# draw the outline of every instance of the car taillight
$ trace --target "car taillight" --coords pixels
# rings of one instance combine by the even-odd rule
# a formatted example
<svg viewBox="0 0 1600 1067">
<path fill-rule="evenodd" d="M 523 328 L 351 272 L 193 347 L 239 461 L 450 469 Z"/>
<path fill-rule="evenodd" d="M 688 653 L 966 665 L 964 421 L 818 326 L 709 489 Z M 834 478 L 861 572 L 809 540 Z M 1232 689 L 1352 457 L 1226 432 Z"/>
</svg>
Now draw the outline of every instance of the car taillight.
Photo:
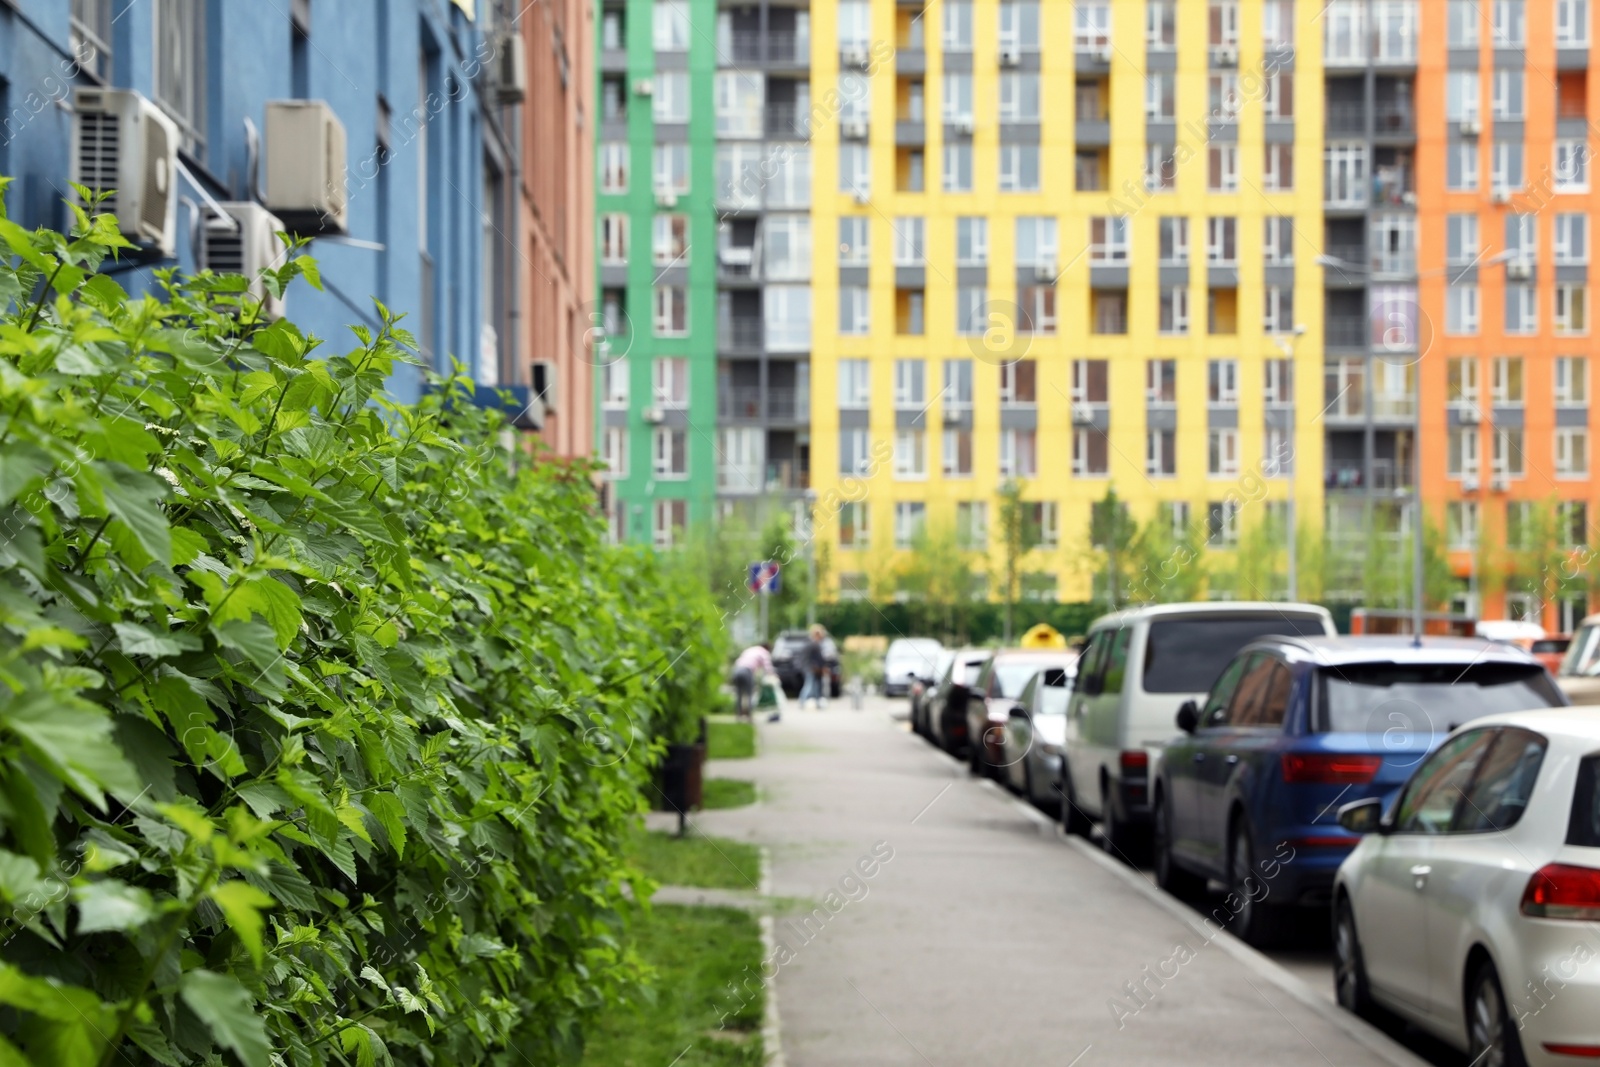
<svg viewBox="0 0 1600 1067">
<path fill-rule="evenodd" d="M 1129 772 L 1146 773 L 1149 763 L 1149 755 L 1147 751 L 1140 749 L 1135 750 L 1125 750 L 1120 753 L 1119 762 L 1123 772 Z"/>
<path fill-rule="evenodd" d="M 1579 1058 L 1600 1059 L 1600 1046 L 1545 1042 L 1543 1046 L 1546 1051 L 1553 1054 Z"/>
<path fill-rule="evenodd" d="M 1529 880 L 1521 901 L 1521 913 L 1533 917 L 1587 921 L 1600 921 L 1600 870 L 1564 864 L 1549 864 L 1537 871 Z"/>
<path fill-rule="evenodd" d="M 1375 777 L 1382 764 L 1381 756 L 1320 753 L 1284 753 L 1281 759 L 1283 781 L 1292 784 L 1367 784 Z"/>
</svg>

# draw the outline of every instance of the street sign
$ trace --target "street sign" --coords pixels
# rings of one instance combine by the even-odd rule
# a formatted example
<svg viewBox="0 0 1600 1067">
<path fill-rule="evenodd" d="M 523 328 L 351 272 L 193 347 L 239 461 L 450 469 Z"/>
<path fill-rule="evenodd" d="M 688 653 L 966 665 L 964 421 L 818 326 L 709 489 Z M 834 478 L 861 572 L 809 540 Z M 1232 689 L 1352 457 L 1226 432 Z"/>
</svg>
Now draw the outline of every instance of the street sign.
<svg viewBox="0 0 1600 1067">
<path fill-rule="evenodd" d="M 775 561 L 763 561 L 749 564 L 747 586 L 752 593 L 771 595 L 781 591 L 780 564 Z"/>
</svg>

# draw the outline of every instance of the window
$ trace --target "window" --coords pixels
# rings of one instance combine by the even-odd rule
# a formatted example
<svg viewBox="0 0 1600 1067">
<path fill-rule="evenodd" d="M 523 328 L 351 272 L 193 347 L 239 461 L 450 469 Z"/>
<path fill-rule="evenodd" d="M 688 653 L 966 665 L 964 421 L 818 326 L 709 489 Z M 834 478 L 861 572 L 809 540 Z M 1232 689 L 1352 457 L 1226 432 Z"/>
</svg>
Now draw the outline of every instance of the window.
<svg viewBox="0 0 1600 1067">
<path fill-rule="evenodd" d="M 1515 549 L 1525 549 L 1533 547 L 1537 534 L 1533 505 L 1527 501 L 1507 501 L 1505 507 L 1505 538 L 1507 547 Z"/>
<path fill-rule="evenodd" d="M 1562 535 L 1562 540 L 1568 547 L 1587 547 L 1589 538 L 1589 529 L 1587 521 L 1587 503 L 1577 499 L 1576 501 L 1563 501 L 1558 504 L 1558 520 Z M 1577 613 L 1580 619 L 1586 609 L 1581 608 Z M 1561 628 L 1566 629 L 1574 628 L 1569 625 Z"/>
<path fill-rule="evenodd" d="M 1074 359 L 1071 365 L 1071 379 L 1070 400 L 1074 404 L 1106 405 L 1109 401 L 1109 361 L 1102 359 Z"/>
<path fill-rule="evenodd" d="M 611 426 L 606 428 L 603 441 L 601 459 L 607 469 L 606 478 L 613 481 L 624 480 L 628 477 L 628 431 L 626 427 Z"/>
<path fill-rule="evenodd" d="M 953 193 L 971 192 L 973 188 L 973 152 L 971 143 L 963 141 L 947 141 L 943 147 L 943 155 L 944 165 L 942 179 L 943 191 Z"/>
<path fill-rule="evenodd" d="M 1477 0 L 1447 0 L 1447 43 L 1449 48 L 1468 49 L 1477 49 L 1479 45 L 1479 23 L 1481 11 Z"/>
<path fill-rule="evenodd" d="M 1480 85 L 1479 74 L 1476 70 L 1468 71 L 1455 70 L 1447 72 L 1445 108 L 1447 120 L 1452 123 L 1478 123 L 1480 116 Z"/>
<path fill-rule="evenodd" d="M 624 194 L 628 192 L 629 178 L 629 144 L 612 142 L 601 144 L 601 192 L 607 194 Z"/>
<path fill-rule="evenodd" d="M 1039 188 L 1039 148 L 1037 144 L 1001 144 L 999 148 L 999 191 L 1004 192 L 1037 192 Z"/>
<path fill-rule="evenodd" d="M 602 365 L 603 406 L 607 409 L 626 409 L 629 403 L 631 365 L 623 358 L 614 358 Z"/>
<path fill-rule="evenodd" d="M 1492 433 L 1492 456 L 1493 471 L 1496 476 L 1521 478 L 1525 473 L 1525 458 L 1523 429 L 1498 427 Z"/>
<path fill-rule="evenodd" d="M 690 17 L 688 0 L 656 0 L 653 9 L 653 46 L 658 51 L 681 52 L 688 50 L 690 41 Z"/>
<path fill-rule="evenodd" d="M 1554 367 L 1554 394 L 1556 405 L 1565 407 L 1584 406 L 1588 403 L 1587 382 L 1587 357 L 1577 356 L 1556 357 Z"/>
<path fill-rule="evenodd" d="M 984 217 L 960 217 L 956 220 L 957 254 L 957 266 L 986 266 L 988 262 L 988 219 Z"/>
<path fill-rule="evenodd" d="M 1175 119 L 1176 77 L 1173 72 L 1154 72 L 1146 75 L 1145 88 L 1145 118 L 1151 121 L 1171 121 Z"/>
<path fill-rule="evenodd" d="M 1476 549 L 1478 541 L 1479 519 L 1479 504 L 1474 501 L 1451 501 L 1446 505 L 1446 527 L 1447 547 L 1453 550 Z"/>
<path fill-rule="evenodd" d="M 1292 72 L 1279 70 L 1264 79 L 1264 93 L 1263 108 L 1266 117 L 1270 119 L 1289 120 L 1294 118 L 1294 84 Z"/>
<path fill-rule="evenodd" d="M 1076 427 L 1073 431 L 1073 475 L 1080 477 L 1103 477 L 1109 473 L 1109 442 L 1106 432 L 1093 427 Z"/>
<path fill-rule="evenodd" d="M 1175 432 L 1170 430 L 1156 430 L 1147 432 L 1147 440 L 1145 472 L 1148 477 L 1173 477 L 1176 473 L 1176 459 Z"/>
<path fill-rule="evenodd" d="M 1262 0 L 1262 31 L 1264 47 L 1269 51 L 1293 48 L 1295 39 L 1294 14 L 1294 0 Z"/>
<path fill-rule="evenodd" d="M 896 502 L 895 507 L 895 516 L 894 539 L 896 548 L 910 548 L 921 534 L 925 524 L 926 506 L 920 502 Z"/>
<path fill-rule="evenodd" d="M 1212 216 L 1207 218 L 1207 243 L 1206 252 L 1208 264 L 1220 266 L 1231 266 L 1237 263 L 1237 219 L 1230 216 Z"/>
<path fill-rule="evenodd" d="M 1230 71 L 1213 71 L 1208 76 L 1208 115 L 1211 121 L 1226 123 L 1236 122 L 1243 103 L 1239 90 L 1238 73 Z"/>
<path fill-rule="evenodd" d="M 1451 822 L 1495 736 L 1494 729 L 1476 729 L 1451 737 L 1422 764 L 1401 796 L 1395 818 L 1395 831 L 1400 833 L 1441 834 L 1449 831 Z M 1356 686 L 1350 683 L 1334 686 L 1331 676 L 1328 680 L 1329 715 L 1338 706 L 1349 701 L 1349 696 L 1340 701 L 1334 689 L 1354 691 Z"/>
<path fill-rule="evenodd" d="M 1279 334 L 1292 333 L 1295 327 L 1295 319 L 1292 288 L 1287 286 L 1269 285 L 1263 289 L 1263 330 L 1269 334 Z"/>
<path fill-rule="evenodd" d="M 1450 427 L 1447 437 L 1447 454 L 1446 473 L 1449 478 L 1477 478 L 1479 470 L 1479 433 L 1476 427 Z"/>
<path fill-rule="evenodd" d="M 1001 431 L 999 473 L 1002 478 L 1030 478 L 1037 475 L 1037 453 L 1036 434 L 1035 430 L 1007 429 Z M 1078 470 L 1075 457 L 1075 473 L 1085 473 Z"/>
<path fill-rule="evenodd" d="M 1525 117 L 1525 75 L 1522 69 L 1496 69 L 1493 73 L 1491 83 L 1491 113 L 1494 120 L 1519 120 Z"/>
<path fill-rule="evenodd" d="M 763 326 L 768 351 L 804 352 L 810 348 L 812 311 L 811 302 L 812 289 L 804 285 L 771 285 L 765 288 L 763 303 Z"/>
<path fill-rule="evenodd" d="M 1523 168 L 1524 150 L 1521 142 L 1497 140 L 1492 146 L 1491 165 L 1491 186 L 1493 192 L 1505 195 L 1521 190 L 1524 185 L 1524 173 Z"/>
<path fill-rule="evenodd" d="M 1537 291 L 1533 285 L 1506 285 L 1504 294 L 1505 310 L 1504 333 L 1523 335 L 1538 333 Z"/>
<path fill-rule="evenodd" d="M 690 188 L 690 162 L 689 145 L 682 143 L 658 144 L 654 147 L 654 188 L 658 195 L 686 195 Z"/>
<path fill-rule="evenodd" d="M 1171 145 L 1152 144 L 1147 146 L 1144 177 L 1145 188 L 1150 192 L 1170 192 L 1176 189 L 1177 162 L 1174 150 Z"/>
<path fill-rule="evenodd" d="M 1287 478 L 1293 474 L 1294 454 L 1293 431 L 1282 427 L 1266 427 L 1263 432 L 1263 441 L 1261 471 L 1264 478 Z M 1279 517 L 1286 522 L 1286 516 Z"/>
<path fill-rule="evenodd" d="M 893 393 L 894 406 L 898 409 L 922 409 L 927 403 L 925 384 L 925 362 L 920 359 L 897 359 L 894 364 Z"/>
<path fill-rule="evenodd" d="M 924 265 L 925 247 L 925 221 L 923 217 L 899 217 L 894 220 L 891 228 L 893 236 L 893 261 L 896 266 L 916 267 Z"/>
<path fill-rule="evenodd" d="M 999 400 L 1002 408 L 1034 405 L 1037 398 L 1037 363 L 1032 359 L 1019 359 L 1000 365 Z"/>
<path fill-rule="evenodd" d="M 687 522 L 687 502 L 683 500 L 656 500 L 654 506 L 653 544 L 657 548 L 666 549 L 682 543 Z"/>
<path fill-rule="evenodd" d="M 870 196 L 871 184 L 871 163 L 869 145 L 860 142 L 846 141 L 839 145 L 839 191 L 864 199 Z"/>
<path fill-rule="evenodd" d="M 1053 284 L 1018 286 L 1018 319 L 1016 323 L 1016 332 L 1043 335 L 1054 335 L 1057 331 L 1057 292 Z M 1040 270 L 1048 269 L 1041 266 Z"/>
<path fill-rule="evenodd" d="M 1556 44 L 1558 48 L 1587 48 L 1590 40 L 1589 23 L 1589 0 L 1555 0 L 1555 28 Z"/>
<path fill-rule="evenodd" d="M 1106 0 L 1076 0 L 1073 7 L 1074 49 L 1079 52 L 1087 52 L 1104 55 L 1110 51 L 1112 23 L 1110 3 Z"/>
<path fill-rule="evenodd" d="M 1448 285 L 1446 291 L 1447 298 L 1445 331 L 1448 336 L 1475 336 L 1479 330 L 1479 290 L 1476 284 L 1457 283 Z"/>
<path fill-rule="evenodd" d="M 972 431 L 968 429 L 947 427 L 942 431 L 942 472 L 945 477 L 950 478 L 970 477 L 973 472 L 972 443 Z"/>
<path fill-rule="evenodd" d="M 1554 218 L 1554 257 L 1556 265 L 1584 265 L 1588 263 L 1587 246 L 1587 215 L 1580 213 L 1557 213 Z"/>
<path fill-rule="evenodd" d="M 870 246 L 869 219 L 863 216 L 844 216 L 839 219 L 840 266 L 868 266 L 870 262 Z"/>
<path fill-rule="evenodd" d="M 768 207 L 777 208 L 806 209 L 811 205 L 811 158 L 809 148 L 785 144 L 779 146 L 771 152 L 773 176 L 767 188 L 766 197 Z"/>
<path fill-rule="evenodd" d="M 656 477 L 662 479 L 682 479 L 688 477 L 687 430 L 657 426 L 653 432 L 653 471 Z"/>
<path fill-rule="evenodd" d="M 70 48 L 80 69 L 102 82 L 108 81 L 111 73 L 111 45 L 113 22 L 111 0 L 72 0 Z"/>
<path fill-rule="evenodd" d="M 1164 265 L 1186 265 L 1189 261 L 1189 219 L 1181 216 L 1169 216 L 1158 219 L 1159 262 Z"/>
<path fill-rule="evenodd" d="M 958 286 L 956 293 L 956 329 L 958 334 L 967 335 L 976 335 L 984 333 L 992 325 L 987 314 L 987 289 L 981 286 Z"/>
<path fill-rule="evenodd" d="M 1492 21 L 1493 43 L 1496 48 L 1522 48 L 1526 43 L 1526 21 L 1524 0 L 1494 0 L 1492 8 Z"/>
<path fill-rule="evenodd" d="M 667 408 L 680 409 L 687 407 L 689 383 L 688 360 L 682 357 L 671 357 L 654 359 L 652 370 L 653 401 L 658 406 Z"/>
<path fill-rule="evenodd" d="M 763 78 L 741 71 L 718 71 L 713 82 L 715 132 L 718 137 L 760 137 L 763 132 L 763 115 L 765 104 L 765 83 Z M 688 106 L 686 93 L 682 118 L 666 121 L 687 121 Z M 664 121 L 658 108 L 655 117 L 657 121 Z M 674 78 L 687 78 L 682 74 L 673 74 Z M 658 99 L 661 91 L 658 86 L 655 93 Z"/>
<path fill-rule="evenodd" d="M 861 428 L 849 428 L 839 430 L 839 466 L 841 475 L 868 475 L 872 470 L 869 431 Z"/>
<path fill-rule="evenodd" d="M 1555 333 L 1567 335 L 1581 335 L 1587 333 L 1587 286 L 1582 283 L 1562 283 L 1555 284 L 1553 317 Z"/>
<path fill-rule="evenodd" d="M 688 262 L 688 216 L 680 214 L 660 214 L 654 217 L 652 247 L 654 264 L 659 267 L 682 265 Z"/>
<path fill-rule="evenodd" d="M 1211 143 L 1207 148 L 1208 171 L 1208 192 L 1233 193 L 1238 191 L 1239 175 L 1239 148 L 1236 143 Z"/>
<path fill-rule="evenodd" d="M 837 13 L 838 39 L 841 52 L 857 51 L 868 52 L 871 43 L 870 4 L 865 0 L 839 0 Z"/>
<path fill-rule="evenodd" d="M 1221 428 L 1208 430 L 1208 475 L 1212 477 L 1230 477 L 1237 476 L 1239 472 L 1239 451 L 1238 430 L 1229 428 Z"/>
<path fill-rule="evenodd" d="M 1446 144 L 1446 188 L 1450 191 L 1476 191 L 1479 184 L 1479 149 L 1476 141 L 1459 141 Z"/>
<path fill-rule="evenodd" d="M 1480 400 L 1479 377 L 1479 366 L 1475 357 L 1453 357 L 1447 360 L 1447 400 L 1453 403 L 1476 406 Z"/>
<path fill-rule="evenodd" d="M 999 7 L 999 40 L 1002 51 L 1038 51 L 1040 36 L 1039 7 L 1037 0 L 1001 0 Z"/>
<path fill-rule="evenodd" d="M 1519 404 L 1524 402 L 1523 381 L 1523 361 L 1521 357 L 1497 357 L 1492 362 L 1492 399 L 1496 405 Z"/>
<path fill-rule="evenodd" d="M 1292 191 L 1294 187 L 1294 148 L 1293 144 L 1269 143 L 1264 146 L 1263 186 L 1266 191 Z"/>
<path fill-rule="evenodd" d="M 900 429 L 895 432 L 893 461 L 895 478 L 902 480 L 921 480 L 927 478 L 926 440 L 924 431 L 916 429 Z"/>
<path fill-rule="evenodd" d="M 865 286 L 841 286 L 839 290 L 839 332 L 843 335 L 860 336 L 870 334 L 870 289 Z"/>
<path fill-rule="evenodd" d="M 608 213 L 601 216 L 600 255 L 602 264 L 613 266 L 626 266 L 628 254 L 629 216 L 621 213 Z"/>
<path fill-rule="evenodd" d="M 654 334 L 658 337 L 675 337 L 688 335 L 687 291 L 684 287 L 659 285 L 654 288 Z"/>
<path fill-rule="evenodd" d="M 1129 220 L 1123 216 L 1092 216 L 1089 221 L 1089 257 L 1091 263 L 1104 264 L 1124 264 L 1128 262 L 1130 246 L 1129 233 Z"/>
<path fill-rule="evenodd" d="M 1020 216 L 1016 221 L 1015 263 L 1019 267 L 1044 267 L 1053 275 L 1057 259 L 1057 220 L 1052 217 L 1038 217 Z M 1092 227 L 1095 220 L 1091 220 Z"/>
<path fill-rule="evenodd" d="M 761 206 L 766 180 L 764 168 L 766 161 L 762 145 L 754 143 L 724 142 L 716 145 L 714 160 L 716 202 L 718 206 L 742 211 Z"/>
<path fill-rule="evenodd" d="M 956 503 L 956 537 L 960 546 L 969 549 L 984 549 L 988 544 L 988 506 L 986 502 L 972 502 L 962 501 Z"/>
<path fill-rule="evenodd" d="M 1216 546 L 1232 546 L 1237 544 L 1239 533 L 1239 512 L 1242 504 L 1237 500 L 1210 501 L 1207 506 L 1207 534 L 1208 544 Z"/>
<path fill-rule="evenodd" d="M 809 279 L 812 259 L 811 218 L 804 215 L 768 215 L 763 223 L 763 235 L 765 279 L 769 281 L 801 281 Z"/>
<path fill-rule="evenodd" d="M 1587 192 L 1589 187 L 1587 168 L 1588 150 L 1586 142 L 1581 139 L 1561 139 L 1554 142 L 1554 158 L 1553 173 L 1554 189 L 1558 192 Z"/>
<path fill-rule="evenodd" d="M 1215 406 L 1235 406 L 1238 402 L 1238 362 L 1233 359 L 1213 359 L 1208 361 L 1208 404 Z"/>
<path fill-rule="evenodd" d="M 943 360 L 943 382 L 941 396 L 945 410 L 958 412 L 970 410 L 973 402 L 972 377 L 973 363 L 971 359 L 960 358 Z"/>
<path fill-rule="evenodd" d="M 1002 123 L 1015 122 L 1038 122 L 1040 117 L 1040 90 L 1038 73 L 1007 71 L 1000 75 L 999 119 Z"/>
<path fill-rule="evenodd" d="M 870 401 L 870 361 L 863 359 L 843 359 L 838 362 L 838 403 L 841 409 L 862 410 L 868 408 Z"/>
<path fill-rule="evenodd" d="M 863 501 L 842 503 L 839 513 L 839 545 L 843 548 L 865 547 L 870 541 L 870 510 L 867 503 Z"/>
<path fill-rule="evenodd" d="M 941 102 L 942 120 L 946 123 L 954 124 L 969 123 L 973 121 L 972 91 L 972 75 L 967 72 L 947 72 L 943 74 Z"/>
<path fill-rule="evenodd" d="M 1154 407 L 1173 407 L 1176 403 L 1176 361 L 1171 359 L 1146 359 L 1146 385 L 1145 394 L 1147 406 Z"/>
<path fill-rule="evenodd" d="M 841 123 L 868 122 L 870 118 L 870 80 L 867 74 L 852 70 L 840 71 L 838 84 L 839 110 L 839 119 Z"/>
<path fill-rule="evenodd" d="M 685 123 L 689 122 L 690 88 L 688 73 L 684 71 L 658 71 L 654 78 L 654 85 L 651 99 L 653 120 L 658 123 Z"/>
<path fill-rule="evenodd" d="M 1187 334 L 1189 329 L 1189 294 L 1187 288 L 1179 286 L 1171 286 L 1161 288 L 1159 300 L 1158 330 L 1161 334 L 1174 335 Z"/>
<path fill-rule="evenodd" d="M 1149 52 L 1170 52 L 1176 50 L 1176 0 L 1147 0 L 1146 9 L 1146 47 Z"/>
<path fill-rule="evenodd" d="M 1446 224 L 1447 248 L 1447 263 L 1451 265 L 1471 265 L 1479 256 L 1479 241 L 1478 218 L 1476 214 L 1466 213 L 1452 213 L 1447 216 Z"/>
<path fill-rule="evenodd" d="M 1361 207 L 1367 203 L 1367 150 L 1364 144 L 1334 143 L 1326 146 L 1324 153 L 1325 163 L 1325 201 L 1330 205 L 1345 207 Z"/>
<path fill-rule="evenodd" d="M 1589 434 L 1585 427 L 1558 427 L 1555 431 L 1554 448 L 1556 475 L 1561 478 L 1587 478 L 1589 471 Z"/>
<path fill-rule="evenodd" d="M 205 104 L 207 83 L 205 5 L 181 0 L 158 0 L 153 12 L 154 28 L 154 90 L 156 102 L 179 127 L 182 149 L 196 156 L 204 157 Z"/>
<path fill-rule="evenodd" d="M 1292 265 L 1294 261 L 1294 224 L 1291 216 L 1267 216 L 1263 221 L 1263 249 L 1264 259 L 1267 264 L 1283 266 Z"/>
<path fill-rule="evenodd" d="M 942 19 L 941 36 L 943 51 L 953 53 L 971 53 L 973 37 L 972 6 L 969 0 L 947 0 L 942 6 Z"/>
</svg>

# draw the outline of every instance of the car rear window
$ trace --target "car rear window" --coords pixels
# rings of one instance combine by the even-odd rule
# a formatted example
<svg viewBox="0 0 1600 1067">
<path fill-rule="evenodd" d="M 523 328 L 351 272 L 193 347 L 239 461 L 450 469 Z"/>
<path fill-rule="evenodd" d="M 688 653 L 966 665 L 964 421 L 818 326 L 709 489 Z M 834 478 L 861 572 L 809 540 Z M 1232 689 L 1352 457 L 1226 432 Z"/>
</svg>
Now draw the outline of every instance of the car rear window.
<svg viewBox="0 0 1600 1067">
<path fill-rule="evenodd" d="M 986 660 L 978 660 L 967 663 L 962 669 L 961 674 L 964 680 L 963 684 L 970 687 L 976 685 L 987 662 Z"/>
<path fill-rule="evenodd" d="M 1272 614 L 1259 616 L 1221 616 L 1155 620 L 1151 624 L 1145 653 L 1143 689 L 1151 693 L 1203 693 L 1208 691 L 1222 671 L 1244 645 L 1268 635 L 1321 636 L 1328 632 L 1321 616 Z"/>
<path fill-rule="evenodd" d="M 1569 644 L 1569 639 L 1545 639 L 1534 641 L 1530 648 L 1531 653 L 1542 654 L 1561 653 L 1565 652 Z"/>
<path fill-rule="evenodd" d="M 1584 847 L 1600 847 L 1600 788 L 1596 788 L 1600 780 L 1600 755 L 1592 755 L 1582 759 L 1579 764 L 1566 844 Z"/>
<path fill-rule="evenodd" d="M 1564 702 L 1543 668 L 1536 664 L 1352 664 L 1320 670 L 1322 689 L 1316 725 L 1321 732 L 1385 733 L 1395 729 L 1418 733 L 1431 731 L 1441 735 L 1459 725 L 1484 715 L 1560 705 Z"/>
<path fill-rule="evenodd" d="M 1040 669 L 1040 665 L 1035 661 L 1015 661 L 1011 662 L 998 662 L 995 667 L 995 674 L 998 678 L 1001 695 L 1007 698 L 1016 698 L 1029 681 Z"/>
</svg>

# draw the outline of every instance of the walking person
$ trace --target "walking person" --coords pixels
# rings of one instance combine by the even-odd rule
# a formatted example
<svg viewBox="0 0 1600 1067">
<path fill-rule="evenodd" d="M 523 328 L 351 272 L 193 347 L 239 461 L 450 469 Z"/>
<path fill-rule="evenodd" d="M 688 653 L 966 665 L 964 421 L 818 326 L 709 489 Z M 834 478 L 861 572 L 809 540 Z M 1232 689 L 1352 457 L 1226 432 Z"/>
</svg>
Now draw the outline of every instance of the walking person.
<svg viewBox="0 0 1600 1067">
<path fill-rule="evenodd" d="M 750 722 L 758 688 L 773 669 L 769 643 L 759 643 L 746 648 L 735 660 L 732 678 L 736 699 L 736 719 Z"/>
<path fill-rule="evenodd" d="M 827 666 L 825 644 L 826 632 L 819 623 L 811 627 L 808 641 L 800 653 L 800 662 L 803 675 L 803 683 L 799 698 L 800 708 L 804 710 L 808 700 L 814 700 L 819 711 L 826 707 L 827 693 Z"/>
</svg>

